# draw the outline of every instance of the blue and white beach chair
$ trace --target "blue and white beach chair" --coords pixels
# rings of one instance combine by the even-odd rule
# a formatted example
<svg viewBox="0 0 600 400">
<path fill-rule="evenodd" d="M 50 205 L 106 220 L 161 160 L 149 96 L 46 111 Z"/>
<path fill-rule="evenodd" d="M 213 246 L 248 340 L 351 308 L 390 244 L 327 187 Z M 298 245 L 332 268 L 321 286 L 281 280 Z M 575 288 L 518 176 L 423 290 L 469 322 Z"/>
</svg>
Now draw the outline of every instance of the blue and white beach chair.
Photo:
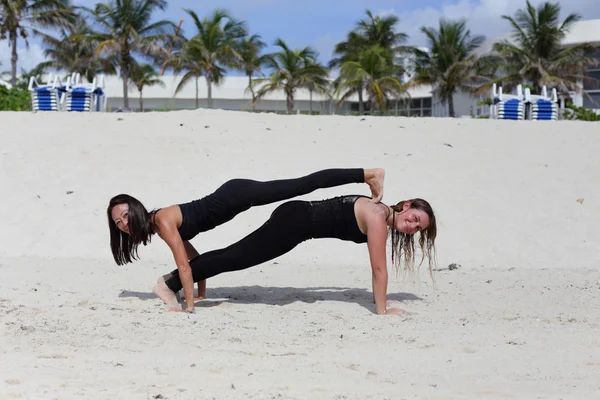
<svg viewBox="0 0 600 400">
<path fill-rule="evenodd" d="M 528 106 L 530 119 L 535 120 L 558 120 L 558 96 L 555 88 L 552 89 L 551 96 L 548 95 L 546 86 L 542 86 L 542 95 L 531 95 L 529 88 L 526 88 L 525 93 L 525 101 Z"/>
<path fill-rule="evenodd" d="M 82 83 L 80 74 L 74 74 L 68 78 L 67 84 L 66 97 L 63 99 L 65 111 L 88 112 L 93 112 L 106 111 L 106 106 L 107 100 L 103 89 L 104 83 L 104 76 L 94 79 L 92 83 Z M 102 84 L 98 84 L 99 80 Z"/>
<path fill-rule="evenodd" d="M 40 84 L 35 77 L 31 77 L 28 88 L 31 94 L 32 108 L 33 111 L 60 111 L 61 99 L 67 88 L 63 85 L 58 76 L 53 79 L 50 73 L 47 84 Z"/>
<path fill-rule="evenodd" d="M 503 94 L 502 87 L 498 87 L 493 83 L 492 96 L 493 103 L 490 110 L 490 114 L 492 118 L 499 119 L 521 120 L 525 119 L 525 104 L 523 96 L 522 85 L 517 86 L 517 95 L 509 94 Z"/>
</svg>

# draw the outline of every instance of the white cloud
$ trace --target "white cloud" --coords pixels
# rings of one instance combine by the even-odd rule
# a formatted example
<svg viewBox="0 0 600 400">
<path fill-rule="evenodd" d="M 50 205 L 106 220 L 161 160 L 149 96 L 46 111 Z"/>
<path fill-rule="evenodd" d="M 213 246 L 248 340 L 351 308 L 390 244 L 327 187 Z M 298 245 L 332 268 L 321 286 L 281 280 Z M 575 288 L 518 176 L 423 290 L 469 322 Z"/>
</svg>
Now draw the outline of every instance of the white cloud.
<svg viewBox="0 0 600 400">
<path fill-rule="evenodd" d="M 399 30 L 410 35 L 409 42 L 413 45 L 422 45 L 426 43 L 424 35 L 420 31 L 421 26 L 437 27 L 441 17 L 449 19 L 459 19 L 466 18 L 468 26 L 473 34 L 483 35 L 489 38 L 501 36 L 510 32 L 510 27 L 507 21 L 501 19 L 502 15 L 513 15 L 517 10 L 526 6 L 525 0 L 456 0 L 443 3 L 442 8 L 425 7 L 404 12 L 394 8 L 395 13 L 400 19 Z M 600 0 L 559 0 L 558 2 L 561 6 L 561 22 L 569 13 L 577 13 L 584 19 L 591 19 L 600 18 Z M 532 5 L 537 6 L 545 0 L 531 0 Z M 379 12 L 387 14 L 391 11 L 387 9 Z"/>
<path fill-rule="evenodd" d="M 17 74 L 21 74 L 22 69 L 29 71 L 40 63 L 47 60 L 44 54 L 44 51 L 39 44 L 30 44 L 29 49 L 25 47 L 17 47 L 18 58 L 17 65 Z M 5 40 L 0 42 L 0 72 L 2 73 L 6 72 L 10 74 L 11 70 L 11 61 L 12 51 L 7 40 Z"/>
</svg>

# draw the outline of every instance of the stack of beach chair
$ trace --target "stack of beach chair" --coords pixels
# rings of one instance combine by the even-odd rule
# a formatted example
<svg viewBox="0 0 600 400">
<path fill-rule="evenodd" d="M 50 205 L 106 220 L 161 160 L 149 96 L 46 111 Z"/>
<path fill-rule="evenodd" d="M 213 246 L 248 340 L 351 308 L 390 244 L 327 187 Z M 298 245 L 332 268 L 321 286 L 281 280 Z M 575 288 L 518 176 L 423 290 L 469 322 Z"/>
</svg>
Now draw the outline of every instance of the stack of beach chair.
<svg viewBox="0 0 600 400">
<path fill-rule="evenodd" d="M 95 112 L 106 111 L 107 99 L 103 89 L 104 85 L 104 76 L 94 79 L 92 83 L 83 83 L 80 74 L 74 74 L 67 79 L 66 92 L 64 97 L 61 101 L 64 105 L 65 111 L 74 112 Z"/>
<path fill-rule="evenodd" d="M 552 89 L 552 95 L 548 96 L 547 90 L 546 86 L 543 86 L 541 95 L 531 95 L 529 88 L 525 88 L 525 100 L 528 106 L 528 113 L 531 120 L 558 120 L 558 99 L 556 89 Z"/>
<path fill-rule="evenodd" d="M 32 108 L 33 111 L 60 111 L 61 99 L 66 90 L 66 86 L 63 85 L 58 76 L 54 77 L 51 73 L 48 78 L 48 83 L 44 84 L 39 83 L 35 77 L 31 77 L 28 88 L 31 94 Z"/>
<path fill-rule="evenodd" d="M 83 83 L 80 74 L 75 73 L 68 77 L 65 85 L 63 85 L 59 77 L 53 77 L 51 73 L 48 78 L 48 83 L 44 84 L 39 83 L 35 77 L 31 77 L 28 88 L 31 94 L 32 108 L 33 111 L 57 111 L 80 112 L 105 112 L 107 107 L 107 99 L 104 89 L 104 75 L 94 79 L 92 83 Z"/>
<path fill-rule="evenodd" d="M 496 119 L 525 120 L 558 120 L 558 101 L 556 89 L 552 89 L 551 96 L 549 96 L 546 86 L 543 86 L 541 95 L 532 95 L 528 87 L 523 92 L 522 85 L 517 86 L 516 94 L 503 94 L 502 87 L 498 87 L 494 84 L 492 90 L 492 106 L 490 106 L 490 117 Z"/>
<path fill-rule="evenodd" d="M 492 97 L 493 103 L 491 107 L 491 117 L 497 119 L 521 120 L 525 119 L 525 111 L 526 104 L 525 104 L 521 85 L 518 85 L 516 95 L 508 94 L 504 94 L 501 87 L 496 88 L 496 84 L 494 84 L 492 90 Z"/>
</svg>

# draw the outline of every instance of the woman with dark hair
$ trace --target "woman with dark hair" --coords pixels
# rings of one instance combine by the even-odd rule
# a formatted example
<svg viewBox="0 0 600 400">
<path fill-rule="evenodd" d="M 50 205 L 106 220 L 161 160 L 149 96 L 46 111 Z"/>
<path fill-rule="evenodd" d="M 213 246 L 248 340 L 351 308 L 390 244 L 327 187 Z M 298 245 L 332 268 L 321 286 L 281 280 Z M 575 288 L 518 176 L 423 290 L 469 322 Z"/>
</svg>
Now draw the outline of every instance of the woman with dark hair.
<svg viewBox="0 0 600 400">
<path fill-rule="evenodd" d="M 188 310 L 193 312 L 194 300 L 192 273 L 189 260 L 197 258 L 199 254 L 188 241 L 201 232 L 207 231 L 232 219 L 238 214 L 252 207 L 268 204 L 306 194 L 321 188 L 328 188 L 353 183 L 368 183 L 373 195 L 373 202 L 378 202 L 383 196 L 384 169 L 325 169 L 300 178 L 268 181 L 264 182 L 247 179 L 234 179 L 225 183 L 213 193 L 203 198 L 186 203 L 148 211 L 140 201 L 127 194 L 121 194 L 112 198 L 107 209 L 111 250 L 116 263 L 120 265 L 132 262 L 137 256 L 138 244 L 148 245 L 153 234 L 158 234 L 169 246 L 175 259 Z M 206 281 L 201 279 L 198 283 L 198 298 L 205 297 Z"/>
<path fill-rule="evenodd" d="M 404 312 L 397 308 L 388 308 L 386 299 L 388 278 L 386 260 L 386 243 L 389 235 L 392 243 L 391 261 L 398 260 L 398 264 L 403 263 L 404 272 L 414 272 L 415 234 L 419 233 L 418 244 L 422 253 L 421 264 L 426 256 L 429 262 L 429 269 L 432 277 L 437 231 L 436 218 L 429 202 L 418 198 L 402 201 L 392 206 L 373 202 L 365 196 L 352 195 L 317 201 L 289 201 L 276 208 L 267 222 L 254 232 L 229 247 L 205 253 L 190 261 L 194 281 L 198 282 L 222 273 L 245 269 L 268 261 L 285 254 L 304 241 L 316 238 L 332 238 L 359 243 L 367 243 L 372 271 L 372 285 L 377 314 L 399 315 Z M 171 311 L 181 311 L 176 294 L 182 287 L 179 271 L 175 270 L 169 274 L 159 277 L 153 290 L 167 305 Z"/>
</svg>

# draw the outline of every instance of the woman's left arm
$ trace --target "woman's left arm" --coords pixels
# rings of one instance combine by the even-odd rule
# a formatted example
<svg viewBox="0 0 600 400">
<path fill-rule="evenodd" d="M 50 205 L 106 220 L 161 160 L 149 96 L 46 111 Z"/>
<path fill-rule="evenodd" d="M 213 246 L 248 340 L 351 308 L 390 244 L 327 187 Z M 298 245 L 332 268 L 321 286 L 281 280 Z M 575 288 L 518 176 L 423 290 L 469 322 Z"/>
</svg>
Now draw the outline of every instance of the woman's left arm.
<svg viewBox="0 0 600 400">
<path fill-rule="evenodd" d="M 192 244 L 188 241 L 183 241 L 186 252 L 190 261 L 199 256 L 199 254 Z M 198 290 L 198 297 L 194 298 L 194 301 L 202 300 L 206 298 L 206 280 L 202 280 L 197 282 Z"/>
</svg>

